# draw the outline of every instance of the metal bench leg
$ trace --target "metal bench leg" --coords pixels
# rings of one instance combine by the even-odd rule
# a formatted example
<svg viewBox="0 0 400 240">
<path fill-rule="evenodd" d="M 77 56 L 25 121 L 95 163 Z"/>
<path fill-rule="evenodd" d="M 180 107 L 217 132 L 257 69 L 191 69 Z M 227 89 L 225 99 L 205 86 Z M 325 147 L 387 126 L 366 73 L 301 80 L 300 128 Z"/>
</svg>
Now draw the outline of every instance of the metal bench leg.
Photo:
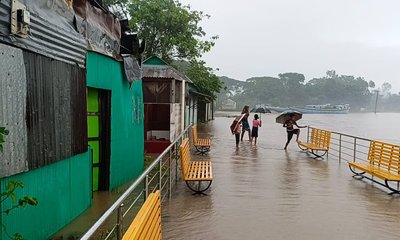
<svg viewBox="0 0 400 240">
<path fill-rule="evenodd" d="M 358 179 L 361 179 L 365 177 L 365 176 L 362 175 L 366 173 L 364 172 L 356 172 L 355 169 L 353 169 L 349 164 L 349 169 L 352 170 L 350 171 L 356 175 L 353 175 L 353 178 L 357 177 L 361 177 Z"/>
<path fill-rule="evenodd" d="M 298 146 L 300 148 L 301 152 L 308 152 L 308 149 L 307 148 L 303 148 L 299 143 Z"/>
<path fill-rule="evenodd" d="M 386 187 L 392 191 L 393 192 L 389 193 L 389 195 L 398 194 L 400 194 L 400 190 L 398 189 L 392 188 L 389 184 L 389 180 L 385 180 L 385 183 Z M 398 182 L 397 180 L 396 182 Z"/>
<path fill-rule="evenodd" d="M 204 195 L 208 195 L 203 192 L 207 191 L 210 187 L 212 182 L 211 180 L 206 180 L 208 181 L 185 181 L 188 188 L 194 192 L 193 195 L 199 194 Z M 204 186 L 203 186 L 202 182 L 207 182 L 209 183 Z M 194 183 L 197 182 L 197 186 L 193 186 L 192 184 Z"/>
<path fill-rule="evenodd" d="M 324 151 L 324 153 L 322 155 L 315 153 L 319 150 L 312 150 L 311 153 L 315 156 L 314 159 L 321 158 L 322 160 L 324 155 L 325 156 L 326 155 L 328 151 Z"/>
<path fill-rule="evenodd" d="M 197 152 L 199 152 L 199 154 L 203 155 L 209 151 L 210 149 L 210 147 L 204 146 L 195 146 Z"/>
</svg>

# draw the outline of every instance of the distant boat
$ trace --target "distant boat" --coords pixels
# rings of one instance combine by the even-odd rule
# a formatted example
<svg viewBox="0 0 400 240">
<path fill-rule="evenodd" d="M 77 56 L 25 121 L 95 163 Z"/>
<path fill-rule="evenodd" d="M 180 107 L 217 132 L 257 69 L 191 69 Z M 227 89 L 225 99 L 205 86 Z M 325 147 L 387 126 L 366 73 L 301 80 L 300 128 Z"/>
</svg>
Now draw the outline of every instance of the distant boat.
<svg viewBox="0 0 400 240">
<path fill-rule="evenodd" d="M 291 110 L 298 111 L 305 114 L 346 114 L 348 113 L 350 109 L 350 105 L 348 104 L 342 104 L 336 105 L 327 104 L 323 105 L 307 105 L 303 107 L 290 107 Z"/>
<path fill-rule="evenodd" d="M 280 113 L 286 111 L 290 109 L 286 107 L 276 107 L 268 106 L 266 107 L 272 111 Z"/>
</svg>

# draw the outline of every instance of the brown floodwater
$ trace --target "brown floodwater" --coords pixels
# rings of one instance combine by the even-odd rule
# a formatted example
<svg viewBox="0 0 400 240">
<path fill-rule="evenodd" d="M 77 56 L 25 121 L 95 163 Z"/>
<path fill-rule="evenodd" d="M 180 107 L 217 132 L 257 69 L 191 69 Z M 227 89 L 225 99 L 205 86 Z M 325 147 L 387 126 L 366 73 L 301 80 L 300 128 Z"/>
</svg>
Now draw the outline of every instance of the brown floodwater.
<svg viewBox="0 0 400 240">
<path fill-rule="evenodd" d="M 276 115 L 262 115 L 263 126 L 260 130 L 257 146 L 250 144 L 247 136 L 237 149 L 235 145 L 235 141 L 228 128 L 233 118 L 218 117 L 205 126 L 199 128 L 199 132 L 208 133 L 212 138 L 212 151 L 206 156 L 212 160 L 214 180 L 207 196 L 193 196 L 183 182 L 179 182 L 170 201 L 163 204 L 163 239 L 329 239 L 386 239 L 400 239 L 400 197 L 388 195 L 386 190 L 370 182 L 353 179 L 346 162 L 339 163 L 336 159 L 315 160 L 300 152 L 294 141 L 289 145 L 288 151 L 283 151 L 286 135 L 285 130 L 281 125 L 273 123 Z M 365 137 L 389 141 L 393 143 L 400 143 L 399 132 L 396 128 L 400 114 L 375 115 L 371 114 L 349 114 L 345 115 L 305 115 L 299 123 Z M 303 141 L 307 131 L 302 131 Z M 193 158 L 202 158 L 194 154 Z"/>
</svg>

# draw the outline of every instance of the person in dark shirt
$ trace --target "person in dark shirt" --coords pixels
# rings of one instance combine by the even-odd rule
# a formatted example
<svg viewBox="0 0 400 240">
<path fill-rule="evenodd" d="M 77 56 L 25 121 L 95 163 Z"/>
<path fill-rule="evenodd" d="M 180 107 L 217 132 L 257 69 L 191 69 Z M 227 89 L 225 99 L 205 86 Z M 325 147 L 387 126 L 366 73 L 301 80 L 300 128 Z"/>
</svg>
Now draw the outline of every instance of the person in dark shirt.
<svg viewBox="0 0 400 240">
<path fill-rule="evenodd" d="M 284 122 L 283 127 L 286 127 L 287 131 L 287 141 L 285 145 L 284 150 L 286 150 L 288 145 L 290 142 L 294 134 L 296 134 L 297 135 L 296 140 L 297 143 L 299 141 L 300 129 L 298 128 L 304 128 L 308 126 L 301 126 L 297 125 L 296 121 L 294 121 L 294 114 L 291 114 L 289 119 Z M 294 126 L 298 127 L 295 130 Z"/>
<path fill-rule="evenodd" d="M 242 126 L 241 141 L 243 141 L 243 138 L 246 131 L 248 132 L 249 140 L 250 142 L 252 139 L 250 131 L 250 125 L 248 121 L 249 113 L 249 106 L 245 105 L 241 113 L 242 115 L 245 114 L 243 118 L 242 119 Z"/>
</svg>

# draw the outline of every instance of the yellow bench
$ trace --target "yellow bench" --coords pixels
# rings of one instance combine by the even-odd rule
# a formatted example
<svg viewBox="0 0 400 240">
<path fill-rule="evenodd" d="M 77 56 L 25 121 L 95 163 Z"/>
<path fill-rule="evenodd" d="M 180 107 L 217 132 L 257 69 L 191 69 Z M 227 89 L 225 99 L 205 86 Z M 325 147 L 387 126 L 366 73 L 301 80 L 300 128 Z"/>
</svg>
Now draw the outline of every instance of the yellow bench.
<svg viewBox="0 0 400 240">
<path fill-rule="evenodd" d="M 371 141 L 369 149 L 368 157 L 369 163 L 348 162 L 350 170 L 356 175 L 353 176 L 359 176 L 362 178 L 367 178 L 382 185 L 393 191 L 389 194 L 400 193 L 397 184 L 397 190 L 388 184 L 393 181 L 399 183 L 400 181 L 400 146 L 382 142 L 376 141 Z M 385 184 L 378 182 L 371 178 L 364 176 L 365 172 L 366 173 L 384 180 Z M 356 172 L 355 169 L 361 170 L 363 172 Z"/>
<path fill-rule="evenodd" d="M 311 138 L 307 142 L 303 142 L 299 141 L 298 144 L 299 148 L 303 150 L 311 150 L 311 153 L 316 156 L 314 157 L 317 158 L 322 158 L 329 151 L 331 136 L 331 132 L 329 131 L 324 130 L 315 128 L 312 128 Z M 324 152 L 322 154 L 318 153 L 320 152 Z"/>
<path fill-rule="evenodd" d="M 203 154 L 209 151 L 210 149 L 211 143 L 211 139 L 207 138 L 198 138 L 197 130 L 197 126 L 195 125 L 193 126 L 192 126 L 193 144 L 193 145 L 196 149 L 196 150 L 202 154 Z"/>
<path fill-rule="evenodd" d="M 161 218 L 161 209 L 160 192 L 159 190 L 149 195 L 147 199 L 137 214 L 135 218 L 124 235 L 122 239 L 125 240 L 140 240 L 145 239 L 151 240 L 162 239 Z"/>
<path fill-rule="evenodd" d="M 186 183 L 189 189 L 195 192 L 195 194 L 203 194 L 211 186 L 212 180 L 212 166 L 211 161 L 191 161 L 190 146 L 189 139 L 185 138 L 180 146 L 180 153 L 182 173 L 182 178 Z"/>
</svg>

